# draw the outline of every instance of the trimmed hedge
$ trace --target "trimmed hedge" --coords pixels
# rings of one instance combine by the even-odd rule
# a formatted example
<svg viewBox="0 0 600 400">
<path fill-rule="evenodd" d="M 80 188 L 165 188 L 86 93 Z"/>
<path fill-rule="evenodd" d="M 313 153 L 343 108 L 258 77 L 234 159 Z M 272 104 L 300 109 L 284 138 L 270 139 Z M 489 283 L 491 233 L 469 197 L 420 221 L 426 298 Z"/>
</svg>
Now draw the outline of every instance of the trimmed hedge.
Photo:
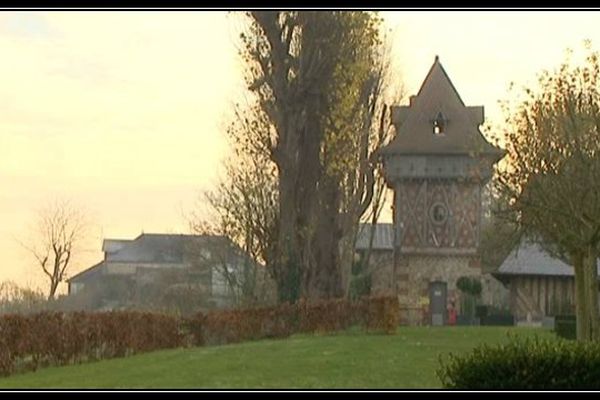
<svg viewBox="0 0 600 400">
<path fill-rule="evenodd" d="M 31 370 L 50 365 L 60 365 L 107 358 L 117 357 L 160 349 L 177 347 L 182 345 L 184 337 L 180 329 L 179 319 L 169 315 L 135 312 L 86 313 L 82 312 L 67 313 L 53 312 L 42 312 L 37 314 L 25 315 L 5 315 L 0 318 L 0 375 L 7 375 L 17 371 Z"/>
<path fill-rule="evenodd" d="M 577 342 L 560 339 L 541 339 L 536 337 L 524 339 L 513 338 L 508 344 L 493 346 L 481 345 L 468 354 L 461 356 L 450 354 L 447 359 L 440 358 L 440 369 L 436 372 L 445 388 L 456 389 L 487 390 L 523 390 L 527 389 L 544 390 L 587 390 L 600 389 L 600 343 L 591 342 Z"/>
<path fill-rule="evenodd" d="M 373 297 L 351 302 L 344 300 L 333 300 L 314 302 L 301 301 L 293 305 L 285 304 L 276 307 L 212 311 L 208 313 L 198 313 L 194 318 L 184 318 L 156 313 L 128 311 L 100 312 L 95 313 L 81 312 L 66 313 L 52 312 L 24 315 L 12 314 L 0 316 L 0 375 L 7 375 L 20 371 L 35 370 L 40 367 L 51 365 L 62 365 L 123 356 L 162 349 L 194 345 L 213 345 L 268 338 L 283 338 L 295 333 L 324 332 L 335 332 L 357 324 L 370 331 L 395 332 L 398 322 L 399 307 L 397 298 Z"/>
<path fill-rule="evenodd" d="M 325 333 L 341 331 L 352 326 L 359 326 L 368 331 L 377 332 L 394 333 L 399 323 L 399 304 L 396 297 L 370 297 L 352 301 L 338 299 L 314 302 L 309 302 L 301 300 L 293 304 L 283 304 L 276 307 L 223 310 L 201 313 L 187 320 L 186 324 L 193 337 L 193 344 L 198 345 L 210 345 L 231 343 L 268 338 L 283 338 L 295 333 Z"/>
<path fill-rule="evenodd" d="M 577 338 L 576 325 L 576 315 L 556 315 L 555 318 L 555 323 L 554 332 L 560 337 L 567 339 L 574 340 Z"/>
<path fill-rule="evenodd" d="M 514 316 L 509 314 L 491 314 L 481 318 L 480 326 L 514 326 Z"/>
</svg>

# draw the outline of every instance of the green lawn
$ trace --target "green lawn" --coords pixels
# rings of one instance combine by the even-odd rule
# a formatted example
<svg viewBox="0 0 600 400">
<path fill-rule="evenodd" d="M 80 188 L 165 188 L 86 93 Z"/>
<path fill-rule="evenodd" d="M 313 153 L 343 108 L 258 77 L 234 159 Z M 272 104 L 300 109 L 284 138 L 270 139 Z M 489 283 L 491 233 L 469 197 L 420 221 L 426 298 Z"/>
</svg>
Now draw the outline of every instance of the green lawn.
<svg viewBox="0 0 600 400">
<path fill-rule="evenodd" d="M 401 327 L 395 335 L 383 335 L 348 332 L 336 335 L 320 336 L 299 335 L 283 340 L 268 340 L 221 346 L 160 351 L 124 358 L 63 367 L 50 368 L 0 379 L 0 388 L 249 388 L 435 388 L 441 386 L 434 371 L 438 368 L 438 354 L 451 352 L 466 352 L 479 343 L 497 343 L 507 340 L 507 332 L 522 335 L 553 336 L 549 331 L 533 328 L 491 327 L 455 327 L 451 328 Z"/>
</svg>

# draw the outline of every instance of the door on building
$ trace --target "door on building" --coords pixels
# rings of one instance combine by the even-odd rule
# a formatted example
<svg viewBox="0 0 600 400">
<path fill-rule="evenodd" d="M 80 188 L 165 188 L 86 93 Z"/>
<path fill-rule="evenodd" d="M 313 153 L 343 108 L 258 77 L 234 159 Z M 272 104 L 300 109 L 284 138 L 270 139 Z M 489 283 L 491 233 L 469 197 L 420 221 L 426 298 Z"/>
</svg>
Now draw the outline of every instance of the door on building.
<svg viewBox="0 0 600 400">
<path fill-rule="evenodd" d="M 446 325 L 447 321 L 447 282 L 436 281 L 429 284 L 429 292 L 431 325 L 438 326 Z"/>
</svg>

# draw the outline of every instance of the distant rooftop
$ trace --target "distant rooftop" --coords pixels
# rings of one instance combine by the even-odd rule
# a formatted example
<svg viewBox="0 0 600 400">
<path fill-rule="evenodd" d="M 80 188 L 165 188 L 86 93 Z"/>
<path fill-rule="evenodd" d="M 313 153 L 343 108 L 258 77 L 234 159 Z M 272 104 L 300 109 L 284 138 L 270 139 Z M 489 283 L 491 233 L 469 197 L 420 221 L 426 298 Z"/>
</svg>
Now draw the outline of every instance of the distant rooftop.
<svg viewBox="0 0 600 400">
<path fill-rule="evenodd" d="M 372 250 L 388 250 L 392 251 L 394 248 L 394 229 L 392 223 L 377 223 L 375 227 Z M 372 224 L 360 224 L 355 247 L 356 250 L 364 250 L 368 249 L 371 232 L 373 231 Z"/>
<path fill-rule="evenodd" d="M 509 254 L 509 255 L 494 274 L 499 276 L 518 275 L 533 275 L 556 276 L 566 276 L 564 277 L 574 276 L 574 268 L 570 265 L 557 258 L 553 257 L 544 250 L 537 243 L 526 243 L 524 242 Z"/>
<path fill-rule="evenodd" d="M 155 264 L 183 264 L 185 255 L 195 250 L 189 245 L 219 244 L 221 243 L 231 250 L 236 257 L 245 257 L 249 259 L 231 240 L 224 236 L 206 235 L 168 234 L 143 233 L 136 238 L 131 240 L 121 239 L 104 239 L 102 248 L 105 253 L 105 259 L 97 264 L 71 277 L 68 281 L 76 282 L 82 279 L 86 279 L 95 274 L 100 273 L 102 267 L 108 263 Z"/>
<path fill-rule="evenodd" d="M 103 248 L 106 252 L 106 261 L 111 262 L 154 263 L 182 263 L 187 246 L 193 243 L 199 243 L 213 241 L 229 241 L 225 237 L 221 236 L 197 235 L 173 234 L 154 234 L 144 233 L 132 240 L 121 240 L 107 239 L 104 241 Z"/>
</svg>

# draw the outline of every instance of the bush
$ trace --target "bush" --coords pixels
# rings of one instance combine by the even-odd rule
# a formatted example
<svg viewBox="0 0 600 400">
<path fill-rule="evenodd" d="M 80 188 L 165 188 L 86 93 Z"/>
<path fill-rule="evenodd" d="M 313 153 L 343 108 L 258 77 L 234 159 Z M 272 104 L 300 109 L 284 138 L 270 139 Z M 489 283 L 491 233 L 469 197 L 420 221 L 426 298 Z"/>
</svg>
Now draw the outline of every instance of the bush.
<svg viewBox="0 0 600 400">
<path fill-rule="evenodd" d="M 194 317 L 187 320 L 186 327 L 193 336 L 193 344 L 198 345 L 210 345 L 232 343 L 248 340 L 254 340 L 268 338 L 283 338 L 295 333 L 330 333 L 346 329 L 352 326 L 359 326 L 369 331 L 390 333 L 394 333 L 399 323 L 398 317 L 399 305 L 396 297 L 369 297 L 354 301 L 349 301 L 342 299 L 337 299 L 322 301 L 311 301 L 301 300 L 294 304 L 284 304 L 274 307 L 253 308 L 211 311 L 205 314 L 200 312 Z"/>
<path fill-rule="evenodd" d="M 573 315 L 556 315 L 555 318 L 555 325 L 554 332 L 560 337 L 567 339 L 575 340 L 577 336 L 576 333 L 576 317 Z"/>
<path fill-rule="evenodd" d="M 482 317 L 480 321 L 480 325 L 485 326 L 514 326 L 514 316 L 510 314 L 492 314 Z"/>
<path fill-rule="evenodd" d="M 67 313 L 53 312 L 42 312 L 37 314 L 25 315 L 9 314 L 0 317 L 0 375 L 7 375 L 14 372 L 28 370 L 35 370 L 40 367 L 51 365 L 62 365 L 89 360 L 117 357 L 136 353 L 181 346 L 184 342 L 184 337 L 180 329 L 180 320 L 172 316 L 151 313 L 131 312 L 88 313 L 82 312 Z"/>
<path fill-rule="evenodd" d="M 187 321 L 188 330 L 193 336 L 193 344 L 198 346 L 234 343 L 265 338 L 282 338 L 288 336 L 296 331 L 293 323 L 294 311 L 289 305 L 285 304 L 278 307 L 268 308 L 238 309 L 211 311 L 207 313 L 199 313 Z"/>
<path fill-rule="evenodd" d="M 39 312 L 47 308 L 53 302 L 46 299 L 48 297 L 41 292 L 19 286 L 13 282 L 8 281 L 6 282 L 0 282 L 0 314 L 17 313 L 24 313 Z"/>
<path fill-rule="evenodd" d="M 283 338 L 295 333 L 335 332 L 357 324 L 370 331 L 395 332 L 398 322 L 399 307 L 397 298 L 375 297 L 352 302 L 341 299 L 314 302 L 300 301 L 294 305 L 284 304 L 274 307 L 222 310 L 199 313 L 193 317 L 185 318 L 164 314 L 134 311 L 90 312 L 77 312 L 67 313 L 46 311 L 27 315 L 9 314 L 0 316 L 0 375 L 7 375 L 19 371 L 31 370 L 50 365 L 63 365 L 86 361 L 125 356 L 142 352 L 191 345 L 208 345 L 232 343 L 267 338 Z"/>
<path fill-rule="evenodd" d="M 458 278 L 456 285 L 459 290 L 465 294 L 469 294 L 475 297 L 479 296 L 481 294 L 482 288 L 481 282 L 477 278 L 465 276 L 461 276 L 463 277 Z"/>
<path fill-rule="evenodd" d="M 477 278 L 465 276 L 458 278 L 456 285 L 462 294 L 460 297 L 461 303 L 461 314 L 471 317 L 476 317 L 476 308 L 478 300 L 482 290 L 481 282 Z"/>
<path fill-rule="evenodd" d="M 485 305 L 479 305 L 475 307 L 475 316 L 479 318 L 484 318 L 488 316 L 489 312 L 489 306 Z"/>
<path fill-rule="evenodd" d="M 526 389 L 547 390 L 600 389 L 600 343 L 591 342 L 576 342 L 559 339 L 541 339 L 537 337 L 533 339 L 523 339 L 513 338 L 508 344 L 492 346 L 481 345 L 468 354 L 461 356 L 450 354 L 447 359 L 440 358 L 441 365 L 437 374 L 445 388 L 480 390 L 521 390 Z"/>
<path fill-rule="evenodd" d="M 478 306 L 480 317 L 480 325 L 485 326 L 512 326 L 516 323 L 514 317 L 511 313 L 510 309 L 506 307 L 500 307 L 492 305 L 485 305 L 483 306 Z M 483 310 L 485 307 L 485 311 Z"/>
</svg>

